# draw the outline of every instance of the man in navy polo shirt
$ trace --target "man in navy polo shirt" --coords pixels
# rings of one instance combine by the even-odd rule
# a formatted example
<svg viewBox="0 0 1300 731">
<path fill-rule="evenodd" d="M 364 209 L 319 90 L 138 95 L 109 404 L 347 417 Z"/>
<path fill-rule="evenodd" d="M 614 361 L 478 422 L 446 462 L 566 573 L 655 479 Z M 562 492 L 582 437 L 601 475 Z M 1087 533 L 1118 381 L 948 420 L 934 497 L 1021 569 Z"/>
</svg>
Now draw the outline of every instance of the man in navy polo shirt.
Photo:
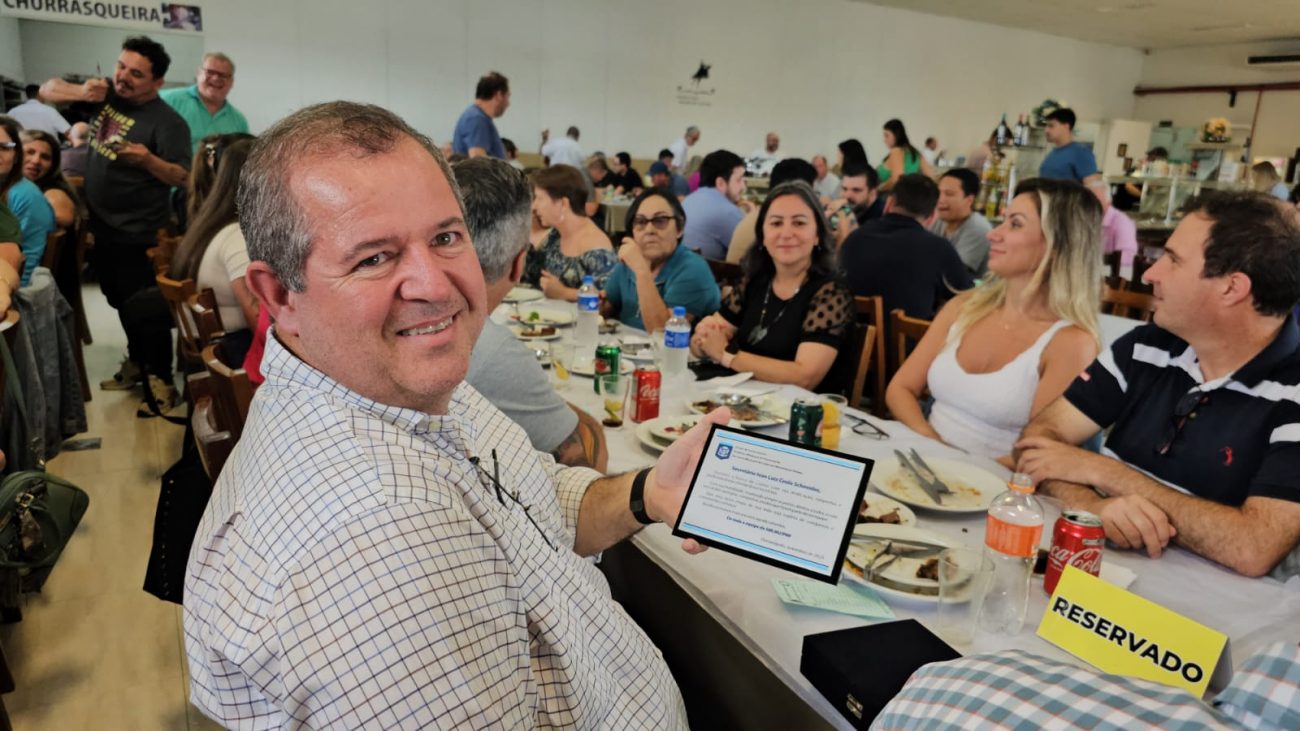
<svg viewBox="0 0 1300 731">
<path fill-rule="evenodd" d="M 1101 516 L 1111 542 L 1158 557 L 1170 540 L 1247 576 L 1300 574 L 1300 496 L 1300 330 L 1291 311 L 1300 299 L 1300 232 L 1293 213 L 1258 193 L 1229 193 L 1196 200 L 1167 243 L 1164 255 L 1142 278 L 1155 287 L 1155 323 L 1132 330 L 1098 358 L 1058 400 L 1042 411 L 1026 428 L 1018 449 L 1020 470 L 1032 475 L 1043 493 Z M 1105 427 L 1112 427 L 1101 456 L 1075 447 Z"/>
</svg>

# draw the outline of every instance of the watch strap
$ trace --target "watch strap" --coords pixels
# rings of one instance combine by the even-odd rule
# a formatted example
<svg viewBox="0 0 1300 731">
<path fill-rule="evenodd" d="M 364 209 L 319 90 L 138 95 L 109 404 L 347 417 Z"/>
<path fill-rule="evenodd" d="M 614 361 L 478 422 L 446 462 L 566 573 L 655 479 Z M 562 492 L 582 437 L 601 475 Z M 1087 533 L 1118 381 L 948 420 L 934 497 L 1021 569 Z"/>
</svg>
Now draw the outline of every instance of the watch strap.
<svg viewBox="0 0 1300 731">
<path fill-rule="evenodd" d="M 633 481 L 630 493 L 629 507 L 635 519 L 643 525 L 649 525 L 655 522 L 646 512 L 644 499 L 645 483 L 651 468 L 646 468 L 637 473 Z"/>
</svg>

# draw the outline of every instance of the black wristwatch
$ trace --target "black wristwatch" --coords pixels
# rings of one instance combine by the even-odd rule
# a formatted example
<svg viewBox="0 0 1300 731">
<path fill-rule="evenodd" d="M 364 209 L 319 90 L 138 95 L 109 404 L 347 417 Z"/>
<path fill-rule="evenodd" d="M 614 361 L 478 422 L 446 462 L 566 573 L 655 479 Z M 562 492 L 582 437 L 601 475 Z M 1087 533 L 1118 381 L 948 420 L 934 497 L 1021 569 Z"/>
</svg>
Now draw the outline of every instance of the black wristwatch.
<svg viewBox="0 0 1300 731">
<path fill-rule="evenodd" d="M 635 519 L 643 525 L 649 525 L 655 522 L 646 512 L 644 499 L 645 483 L 651 468 L 646 468 L 637 473 L 633 481 L 630 493 L 629 507 Z"/>
</svg>

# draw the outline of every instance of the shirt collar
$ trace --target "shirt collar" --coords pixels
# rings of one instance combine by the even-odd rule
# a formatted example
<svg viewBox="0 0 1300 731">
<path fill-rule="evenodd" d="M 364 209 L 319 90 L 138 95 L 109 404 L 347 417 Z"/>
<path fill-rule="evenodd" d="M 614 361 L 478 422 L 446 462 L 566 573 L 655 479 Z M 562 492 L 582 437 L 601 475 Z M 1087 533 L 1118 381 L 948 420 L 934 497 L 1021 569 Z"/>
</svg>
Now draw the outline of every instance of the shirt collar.
<svg viewBox="0 0 1300 731">
<path fill-rule="evenodd" d="M 1278 334 L 1273 341 L 1248 362 L 1234 373 L 1232 379 L 1248 387 L 1253 387 L 1261 381 L 1286 359 L 1295 357 L 1300 348 L 1300 330 L 1293 314 L 1288 314 Z"/>
<path fill-rule="evenodd" d="M 467 399 L 469 387 L 463 382 L 457 386 L 450 401 L 447 415 L 432 415 L 419 410 L 384 404 L 368 398 L 346 387 L 302 360 L 279 341 L 273 325 L 268 329 L 262 365 L 266 386 L 303 389 L 317 392 L 329 398 L 337 399 L 351 408 L 393 425 L 416 436 L 425 436 L 436 433 L 447 437 L 463 451 L 472 453 L 477 430 L 468 415 Z"/>
</svg>

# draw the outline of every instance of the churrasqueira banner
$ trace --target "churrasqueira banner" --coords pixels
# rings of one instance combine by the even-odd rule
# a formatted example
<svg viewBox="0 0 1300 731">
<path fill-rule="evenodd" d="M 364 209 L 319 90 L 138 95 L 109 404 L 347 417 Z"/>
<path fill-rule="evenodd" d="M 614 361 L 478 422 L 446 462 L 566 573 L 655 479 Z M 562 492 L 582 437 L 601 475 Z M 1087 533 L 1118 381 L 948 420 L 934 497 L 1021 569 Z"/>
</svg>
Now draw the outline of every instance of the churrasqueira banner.
<svg viewBox="0 0 1300 731">
<path fill-rule="evenodd" d="M 108 2 L 93 0 L 0 0 L 0 15 L 27 19 L 107 26 L 117 28 L 150 31 L 164 30 L 202 32 L 202 16 L 200 7 L 194 4 Z"/>
</svg>

